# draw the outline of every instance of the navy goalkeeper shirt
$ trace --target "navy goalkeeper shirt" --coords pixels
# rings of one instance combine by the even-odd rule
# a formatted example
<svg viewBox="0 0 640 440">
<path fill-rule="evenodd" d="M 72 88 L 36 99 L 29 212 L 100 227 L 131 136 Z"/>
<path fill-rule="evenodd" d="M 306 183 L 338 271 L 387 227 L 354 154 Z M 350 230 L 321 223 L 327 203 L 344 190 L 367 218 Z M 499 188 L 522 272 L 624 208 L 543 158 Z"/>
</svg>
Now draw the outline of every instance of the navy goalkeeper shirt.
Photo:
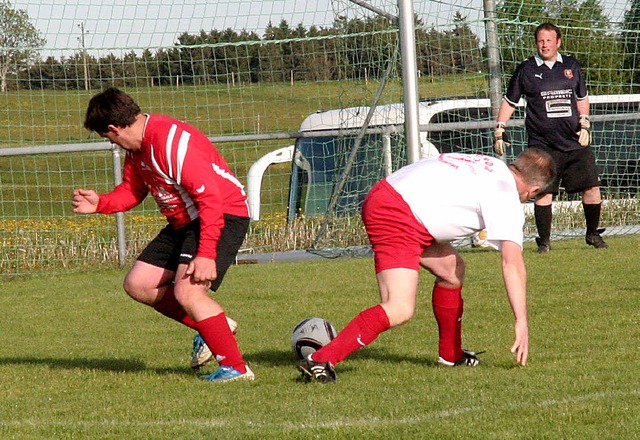
<svg viewBox="0 0 640 440">
<path fill-rule="evenodd" d="M 528 139 L 528 146 L 532 147 L 542 144 L 552 148 L 564 151 L 569 151 L 582 148 L 578 142 L 579 116 L 576 103 L 580 100 L 587 98 L 586 84 L 579 64 L 574 57 L 558 55 L 557 60 L 551 69 L 538 55 L 529 58 L 519 65 L 511 79 L 504 98 L 511 104 L 515 106 L 522 96 L 526 101 L 526 112 L 525 123 Z"/>
</svg>

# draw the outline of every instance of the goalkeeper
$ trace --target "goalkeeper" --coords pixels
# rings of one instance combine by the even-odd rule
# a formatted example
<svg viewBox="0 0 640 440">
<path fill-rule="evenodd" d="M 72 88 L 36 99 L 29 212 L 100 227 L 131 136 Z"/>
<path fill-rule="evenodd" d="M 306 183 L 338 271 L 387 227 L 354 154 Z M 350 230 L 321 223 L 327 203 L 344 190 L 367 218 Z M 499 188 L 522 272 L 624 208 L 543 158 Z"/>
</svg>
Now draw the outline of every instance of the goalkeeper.
<svg viewBox="0 0 640 440">
<path fill-rule="evenodd" d="M 511 79 L 499 111 L 494 137 L 494 152 L 502 157 L 508 144 L 506 125 L 518 102 L 523 96 L 526 101 L 526 118 L 527 146 L 546 150 L 554 159 L 557 166 L 557 178 L 551 186 L 535 200 L 535 221 L 539 236 L 536 240 L 539 254 L 550 251 L 553 195 L 559 193 L 560 181 L 568 194 L 581 192 L 586 224 L 586 243 L 596 248 L 609 247 L 600 235 L 605 229 L 599 229 L 601 206 L 600 182 L 593 152 L 589 146 L 591 142 L 589 111 L 589 101 L 584 77 L 576 58 L 558 53 L 561 43 L 561 30 L 553 24 L 545 23 L 537 27 L 534 34 L 537 48 L 537 55 L 530 57 L 519 65 Z"/>
</svg>

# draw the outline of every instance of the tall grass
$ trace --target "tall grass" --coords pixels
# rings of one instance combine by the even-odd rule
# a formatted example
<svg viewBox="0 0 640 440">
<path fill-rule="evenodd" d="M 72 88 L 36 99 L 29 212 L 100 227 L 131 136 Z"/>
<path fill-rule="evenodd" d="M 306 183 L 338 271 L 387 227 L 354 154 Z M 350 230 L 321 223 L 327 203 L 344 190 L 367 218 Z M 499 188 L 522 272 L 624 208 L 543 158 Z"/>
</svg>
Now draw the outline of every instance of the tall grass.
<svg viewBox="0 0 640 440">
<path fill-rule="evenodd" d="M 558 242 L 550 254 L 538 255 L 532 245 L 525 249 L 529 280 L 530 359 L 527 367 L 517 367 L 509 348 L 513 341 L 513 319 L 501 281 L 499 253 L 482 249 L 463 251 L 467 266 L 463 341 L 466 348 L 485 351 L 479 368 L 437 368 L 437 332 L 429 301 L 433 277 L 422 273 L 416 315 L 410 323 L 390 331 L 337 366 L 338 382 L 332 386 L 299 382 L 289 338 L 295 323 L 309 316 L 323 316 L 340 329 L 361 310 L 378 302 L 371 259 L 350 259 L 232 266 L 216 298 L 239 324 L 238 341 L 246 359 L 256 373 L 256 381 L 217 385 L 201 382 L 188 365 L 192 331 L 127 298 L 120 288 L 124 271 L 116 270 L 20 279 L 4 284 L 0 296 L 2 344 L 0 350 L 0 439 L 192 439 L 196 438 L 255 439 L 435 438 L 452 439 L 604 439 L 635 438 L 640 430 L 640 390 L 637 383 L 638 317 L 638 237 L 610 238 L 610 249 L 596 250 L 575 239 Z"/>
<path fill-rule="evenodd" d="M 42 271 L 78 270 L 96 266 L 116 268 L 118 261 L 118 250 L 114 220 L 109 216 L 77 216 L 66 218 L 0 219 L 0 272 L 6 276 Z M 285 213 L 268 215 L 259 222 L 253 222 L 242 247 L 253 252 L 277 252 L 291 250 L 302 250 L 317 247 L 337 248 L 368 245 L 368 241 L 360 215 L 336 217 L 330 225 L 326 226 L 324 216 L 310 217 L 299 217 L 288 223 Z M 133 214 L 126 215 L 127 259 L 132 261 L 166 223 L 163 217 L 157 213 L 149 214 Z M 640 205 L 634 199 L 609 200 L 603 212 L 602 225 L 640 225 Z M 579 231 L 584 229 L 584 216 L 580 203 L 575 208 L 559 205 L 554 213 L 553 232 Z M 526 217 L 525 233 L 529 237 L 537 234 L 533 215 Z M 327 227 L 322 240 L 316 240 L 319 230 Z M 576 232 L 572 235 L 582 235 Z"/>
</svg>

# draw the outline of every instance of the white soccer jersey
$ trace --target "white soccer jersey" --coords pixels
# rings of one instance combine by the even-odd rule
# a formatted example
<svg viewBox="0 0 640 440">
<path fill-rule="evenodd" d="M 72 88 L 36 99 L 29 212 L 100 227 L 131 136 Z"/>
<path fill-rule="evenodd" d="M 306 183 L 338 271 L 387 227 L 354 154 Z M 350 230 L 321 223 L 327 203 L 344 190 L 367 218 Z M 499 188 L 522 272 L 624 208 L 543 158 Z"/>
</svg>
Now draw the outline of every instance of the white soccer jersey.
<svg viewBox="0 0 640 440">
<path fill-rule="evenodd" d="M 467 237 L 480 230 L 486 229 L 488 243 L 499 250 L 501 241 L 513 241 L 522 247 L 523 237 L 524 213 L 518 194 L 514 177 L 504 162 L 497 158 L 480 155 L 457 154 L 441 154 L 434 158 L 426 158 L 402 168 L 386 178 L 388 182 L 408 204 L 416 218 L 420 221 L 437 241 L 451 241 Z"/>
</svg>

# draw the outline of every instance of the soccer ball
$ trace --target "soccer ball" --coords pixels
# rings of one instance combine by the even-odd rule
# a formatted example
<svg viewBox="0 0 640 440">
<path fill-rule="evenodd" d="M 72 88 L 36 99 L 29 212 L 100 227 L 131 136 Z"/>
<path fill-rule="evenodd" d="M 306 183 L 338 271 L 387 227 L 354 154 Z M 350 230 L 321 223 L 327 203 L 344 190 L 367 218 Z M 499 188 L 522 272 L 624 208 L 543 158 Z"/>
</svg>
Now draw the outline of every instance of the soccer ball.
<svg viewBox="0 0 640 440">
<path fill-rule="evenodd" d="M 477 232 L 472 235 L 472 247 L 490 248 L 492 246 L 488 243 L 487 238 L 487 233 L 485 229 L 484 229 Z"/>
<path fill-rule="evenodd" d="M 327 344 L 334 339 L 337 333 L 332 324 L 322 318 L 314 317 L 305 319 L 297 324 L 294 329 L 291 338 L 292 351 L 301 359 L 306 357 Z"/>
</svg>

